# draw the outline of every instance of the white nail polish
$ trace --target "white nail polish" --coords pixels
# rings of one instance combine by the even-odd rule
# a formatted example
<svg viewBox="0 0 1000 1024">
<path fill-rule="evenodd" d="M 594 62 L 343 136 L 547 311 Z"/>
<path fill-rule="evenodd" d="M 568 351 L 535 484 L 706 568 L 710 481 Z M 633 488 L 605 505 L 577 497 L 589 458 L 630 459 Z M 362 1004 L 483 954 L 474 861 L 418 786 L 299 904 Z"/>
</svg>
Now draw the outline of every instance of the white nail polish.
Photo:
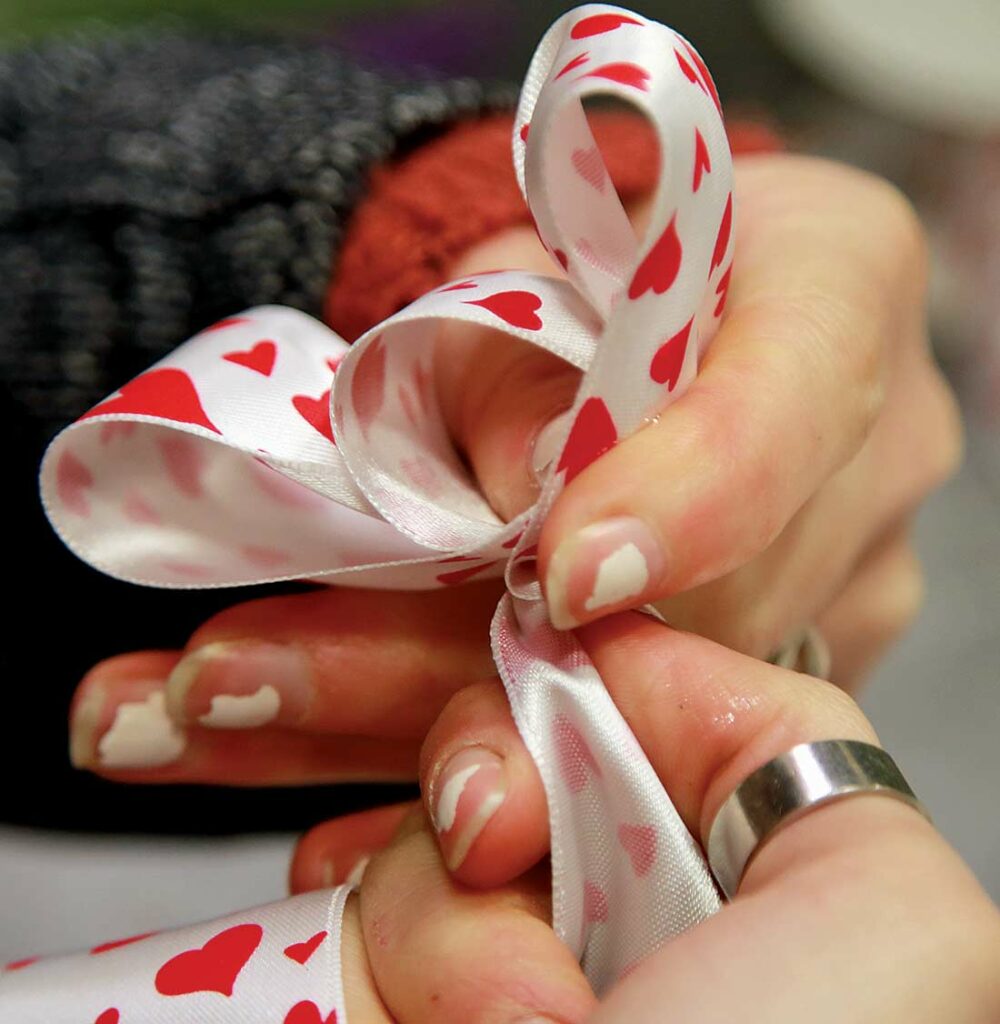
<svg viewBox="0 0 1000 1024">
<path fill-rule="evenodd" d="M 175 761 L 183 752 L 186 746 L 186 735 L 168 716 L 165 709 L 165 698 L 162 690 L 151 692 L 144 702 L 123 703 L 118 706 L 112 726 L 99 741 L 97 749 L 101 766 L 111 768 L 145 768 L 161 766 Z"/>
<path fill-rule="evenodd" d="M 240 696 L 220 694 L 212 697 L 209 711 L 198 718 L 200 724 L 209 728 L 224 729 L 247 729 L 260 727 L 275 719 L 280 711 L 280 696 L 277 690 L 269 685 L 265 685 L 252 694 Z"/>
<path fill-rule="evenodd" d="M 588 612 L 624 601 L 643 592 L 649 581 L 649 572 L 646 559 L 641 550 L 633 543 L 629 542 L 618 548 L 600 562 L 591 595 L 586 599 L 584 607 Z"/>
<path fill-rule="evenodd" d="M 440 833 L 449 831 L 454 824 L 460 799 L 468 782 L 480 769 L 481 765 L 477 764 L 471 764 L 452 775 L 442 787 L 434 811 L 434 822 L 436 830 Z"/>
</svg>

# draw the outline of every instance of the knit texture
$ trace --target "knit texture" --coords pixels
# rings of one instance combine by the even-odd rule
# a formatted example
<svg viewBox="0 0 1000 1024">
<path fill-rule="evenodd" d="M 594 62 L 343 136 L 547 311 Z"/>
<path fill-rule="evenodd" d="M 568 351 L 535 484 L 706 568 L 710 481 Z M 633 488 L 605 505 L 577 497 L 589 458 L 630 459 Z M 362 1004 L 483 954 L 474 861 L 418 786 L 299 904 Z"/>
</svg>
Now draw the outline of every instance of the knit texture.
<svg viewBox="0 0 1000 1024">
<path fill-rule="evenodd" d="M 0 311 L 0 374 L 19 419 L 48 435 L 202 327 L 235 310 L 259 303 L 284 303 L 319 317 L 346 219 L 363 192 L 370 167 L 424 140 L 443 125 L 513 103 L 514 90 L 465 80 L 406 80 L 357 67 L 340 54 L 322 46 L 130 32 L 101 41 L 66 42 L 0 55 L 0 269 L 5 289 Z"/>
</svg>

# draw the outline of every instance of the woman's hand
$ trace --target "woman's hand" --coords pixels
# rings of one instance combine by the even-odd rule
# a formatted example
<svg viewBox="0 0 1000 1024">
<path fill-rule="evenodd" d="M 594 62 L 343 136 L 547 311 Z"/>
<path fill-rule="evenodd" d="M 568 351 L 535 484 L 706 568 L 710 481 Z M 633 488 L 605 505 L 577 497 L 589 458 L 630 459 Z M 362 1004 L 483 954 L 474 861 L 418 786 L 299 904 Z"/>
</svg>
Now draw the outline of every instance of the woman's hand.
<svg viewBox="0 0 1000 1024">
<path fill-rule="evenodd" d="M 833 679 L 850 690 L 918 610 L 921 579 L 908 539 L 908 523 L 920 502 L 955 466 L 961 438 L 953 401 L 927 349 L 924 250 L 919 226 L 905 201 L 885 183 L 840 165 L 801 157 L 769 156 L 737 160 L 738 246 L 727 314 L 697 380 L 659 420 L 610 451 L 571 482 L 554 506 L 540 542 L 540 562 L 552 611 L 562 626 L 655 598 L 670 623 L 763 658 L 809 621 L 818 624 L 833 648 Z M 252 601 L 217 616 L 195 634 L 184 653 L 143 652 L 101 664 L 84 680 L 73 707 L 72 744 L 74 762 L 120 779 L 275 784 L 342 779 L 413 777 L 423 733 L 454 691 L 493 674 L 486 634 L 499 583 L 421 594 L 333 590 Z M 488 331 L 464 326 L 441 336 L 437 386 L 454 435 L 499 514 L 510 518 L 538 495 L 532 465 L 546 458 L 535 438 L 571 403 L 579 375 L 557 358 Z M 595 576 L 592 555 L 606 519 L 638 523 L 662 556 L 647 588 L 627 601 L 589 611 L 584 606 Z M 549 269 L 551 262 L 530 229 L 516 229 L 479 247 L 452 270 L 457 275 L 497 266 Z"/>
<path fill-rule="evenodd" d="M 690 390 L 648 427 L 621 442 L 570 482 L 551 510 L 539 544 L 540 571 L 555 624 L 566 627 L 655 600 L 670 623 L 764 658 L 800 627 L 814 621 L 831 642 L 835 680 L 851 689 L 919 607 L 922 583 L 907 533 L 917 505 L 956 467 L 961 435 L 954 401 L 929 351 L 926 318 L 926 253 L 921 226 L 907 201 L 887 183 L 842 165 L 805 157 L 774 155 L 735 160 L 736 254 L 725 319 Z M 438 385 L 450 423 L 497 512 L 510 519 L 538 496 L 532 468 L 552 457 L 545 426 L 571 405 L 579 374 L 545 352 L 455 330 L 442 340 Z M 601 559 L 629 540 L 645 554 L 649 582 L 626 600 L 602 604 L 594 582 Z M 520 229 L 471 251 L 458 269 L 464 274 L 506 264 L 544 270 L 548 261 L 529 229 Z"/>
<path fill-rule="evenodd" d="M 632 1024 L 674 1019 L 689 1023 L 739 1020 L 750 1024 L 899 1022 L 907 1024 L 991 1024 L 1000 1018 L 1000 914 L 953 850 L 925 819 L 906 804 L 871 794 L 824 805 L 773 834 L 751 861 L 734 902 L 649 957 L 614 988 L 588 1022 Z M 750 772 L 798 743 L 833 738 L 878 742 L 856 703 L 830 684 L 753 660 L 696 636 L 678 633 L 633 612 L 584 626 L 578 634 L 689 828 L 703 843 L 720 804 Z M 524 1019 L 510 1012 L 511 992 L 539 1000 L 534 1009 L 546 1019 L 575 1022 L 588 1013 L 589 999 L 573 969 L 526 919 L 547 914 L 539 866 L 509 889 L 490 893 L 497 903 L 480 902 L 486 895 L 449 883 L 426 830 L 411 819 L 404 842 L 376 856 L 364 877 L 360 899 L 361 928 L 379 989 L 397 1020 L 450 1020 L 429 1007 L 457 1007 L 459 1020 L 492 1022 Z M 458 693 L 432 730 L 423 751 L 422 781 L 430 818 L 434 818 L 450 754 L 484 748 L 502 760 L 506 793 L 473 848 L 467 864 L 494 881 L 524 869 L 527 858 L 516 846 L 533 844 L 534 858 L 544 852 L 544 801 L 532 763 L 510 719 L 497 683 Z M 357 820 L 380 815 L 399 820 L 404 810 L 390 808 L 319 827 L 302 840 L 292 875 L 298 889 L 320 885 L 323 864 L 342 857 L 358 833 Z M 489 792 L 471 780 L 460 795 L 452 831 L 460 832 Z M 443 846 L 447 856 L 454 835 L 445 832 Z M 410 872 L 418 863 L 426 883 Z M 540 977 L 559 984 L 539 987 Z"/>
</svg>

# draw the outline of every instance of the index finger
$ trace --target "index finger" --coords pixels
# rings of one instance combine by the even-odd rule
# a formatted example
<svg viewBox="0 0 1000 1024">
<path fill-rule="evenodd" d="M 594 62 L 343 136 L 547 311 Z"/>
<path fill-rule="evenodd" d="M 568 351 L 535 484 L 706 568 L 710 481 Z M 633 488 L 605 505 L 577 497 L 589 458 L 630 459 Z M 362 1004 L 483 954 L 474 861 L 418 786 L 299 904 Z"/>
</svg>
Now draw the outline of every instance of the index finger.
<svg viewBox="0 0 1000 1024">
<path fill-rule="evenodd" d="M 539 562 L 554 625 L 568 629 L 605 614 L 666 597 L 729 573 L 766 548 L 825 480 L 857 452 L 879 414 L 892 337 L 918 333 L 924 275 L 921 231 L 907 203 L 888 185 L 862 173 L 807 158 L 756 158 L 737 165 L 737 214 L 741 221 L 728 313 L 691 388 L 650 425 L 622 441 L 574 478 L 553 505 L 539 543 Z"/>
</svg>

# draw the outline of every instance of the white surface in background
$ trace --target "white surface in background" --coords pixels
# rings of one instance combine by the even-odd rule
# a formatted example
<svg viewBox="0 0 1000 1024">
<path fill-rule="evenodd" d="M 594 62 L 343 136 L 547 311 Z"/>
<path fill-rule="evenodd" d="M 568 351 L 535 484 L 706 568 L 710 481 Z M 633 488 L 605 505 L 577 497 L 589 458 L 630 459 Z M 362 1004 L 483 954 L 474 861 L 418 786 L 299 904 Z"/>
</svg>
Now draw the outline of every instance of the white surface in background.
<svg viewBox="0 0 1000 1024">
<path fill-rule="evenodd" d="M 0 964 L 24 957 L 85 949 L 114 939 L 214 918 L 238 909 L 272 901 L 287 894 L 286 879 L 294 837 L 281 835 L 232 839 L 190 840 L 72 835 L 0 828 Z"/>
<path fill-rule="evenodd" d="M 777 41 L 812 71 L 847 94 L 873 104 L 902 119 L 975 134 L 1000 130 L 1000 0 L 834 0 L 758 0 L 758 8 Z"/>
</svg>

